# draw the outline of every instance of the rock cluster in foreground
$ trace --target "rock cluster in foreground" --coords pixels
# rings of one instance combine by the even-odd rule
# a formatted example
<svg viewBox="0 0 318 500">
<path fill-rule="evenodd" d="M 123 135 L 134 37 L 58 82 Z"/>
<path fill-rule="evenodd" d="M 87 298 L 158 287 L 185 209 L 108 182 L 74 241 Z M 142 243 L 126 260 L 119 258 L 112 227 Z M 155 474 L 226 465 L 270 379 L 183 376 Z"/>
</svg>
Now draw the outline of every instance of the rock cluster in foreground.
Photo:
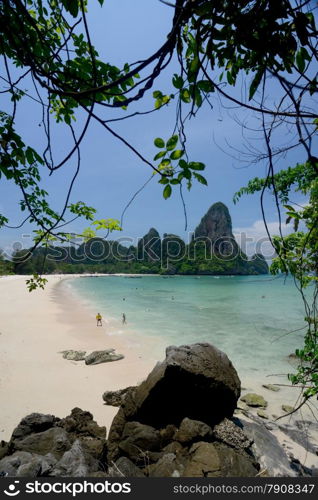
<svg viewBox="0 0 318 500">
<path fill-rule="evenodd" d="M 0 475 L 20 476 L 121 477 L 245 477 L 258 475 L 279 476 L 312 475 L 312 473 L 295 460 L 289 460 L 285 452 L 271 433 L 269 424 L 263 424 L 262 419 L 255 416 L 251 419 L 232 417 L 240 396 L 240 381 L 232 364 L 226 355 L 209 344 L 200 344 L 189 346 L 169 347 L 166 352 L 166 360 L 156 365 L 146 380 L 136 387 L 131 387 L 118 391 L 103 393 L 105 403 L 120 407 L 113 421 L 106 442 L 106 429 L 97 425 L 90 413 L 75 408 L 69 417 L 60 419 L 51 415 L 31 414 L 23 419 L 13 433 L 9 443 L 2 442 L 0 446 Z"/>
</svg>

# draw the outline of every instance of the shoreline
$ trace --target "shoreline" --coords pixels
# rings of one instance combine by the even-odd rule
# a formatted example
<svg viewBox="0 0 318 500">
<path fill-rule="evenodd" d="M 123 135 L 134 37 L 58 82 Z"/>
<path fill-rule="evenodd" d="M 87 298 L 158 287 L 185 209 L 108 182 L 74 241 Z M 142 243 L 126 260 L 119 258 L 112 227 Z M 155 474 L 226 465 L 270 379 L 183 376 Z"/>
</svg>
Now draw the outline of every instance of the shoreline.
<svg viewBox="0 0 318 500">
<path fill-rule="evenodd" d="M 75 292 L 71 293 L 66 281 L 83 275 L 56 275 L 47 276 L 48 282 L 44 290 L 39 290 L 29 293 L 25 284 L 26 276 L 12 276 L 0 280 L 1 305 L 0 342 L 0 361 L 2 373 L 0 384 L 0 396 L 3 403 L 0 419 L 0 440 L 9 440 L 13 430 L 25 415 L 35 412 L 51 414 L 63 419 L 75 407 L 91 412 L 99 425 L 106 426 L 108 432 L 113 418 L 119 408 L 105 405 L 101 395 L 106 391 L 112 391 L 140 383 L 149 373 L 158 360 L 153 355 L 156 338 L 148 338 L 144 335 L 131 335 L 130 331 L 112 334 L 112 321 L 103 322 L 103 328 L 97 328 L 94 308 Z M 267 412 L 271 421 L 278 408 L 283 403 L 288 404 L 285 390 L 273 392 L 263 388 L 261 384 L 274 382 L 264 376 L 262 380 L 248 379 L 238 372 L 242 385 L 242 394 L 253 392 L 263 395 L 268 402 Z M 86 366 L 84 361 L 78 362 L 66 360 L 62 356 L 61 351 L 69 349 L 91 351 L 113 348 L 125 356 L 122 360 L 96 365 Z M 281 424 L 292 424 L 301 419 L 314 420 L 307 411 L 280 420 Z M 306 456 L 298 454 L 302 462 L 306 462 Z M 296 393 L 296 389 L 288 388 L 291 394 Z M 257 409 L 248 409 L 256 416 Z"/>
<path fill-rule="evenodd" d="M 0 344 L 0 361 L 2 373 L 0 387 L 2 406 L 0 421 L 0 440 L 9 440 L 13 430 L 24 416 L 33 412 L 53 414 L 61 418 L 69 414 L 73 407 L 78 407 L 90 411 L 99 425 L 106 426 L 108 432 L 112 419 L 119 409 L 105 405 L 101 397 L 104 391 L 117 389 L 136 384 L 145 378 L 153 367 L 156 360 L 149 360 L 140 349 L 137 353 L 132 341 L 123 336 L 107 336 L 106 326 L 96 328 L 95 314 L 64 295 L 59 303 L 59 293 L 58 286 L 64 276 L 48 276 L 48 282 L 44 290 L 36 290 L 29 293 L 25 284 L 25 276 L 13 277 L 0 280 L 1 307 Z M 113 348 L 126 357 L 122 360 L 96 365 L 86 366 L 84 362 L 69 361 L 62 357 L 61 351 L 70 349 L 91 351 Z"/>
</svg>

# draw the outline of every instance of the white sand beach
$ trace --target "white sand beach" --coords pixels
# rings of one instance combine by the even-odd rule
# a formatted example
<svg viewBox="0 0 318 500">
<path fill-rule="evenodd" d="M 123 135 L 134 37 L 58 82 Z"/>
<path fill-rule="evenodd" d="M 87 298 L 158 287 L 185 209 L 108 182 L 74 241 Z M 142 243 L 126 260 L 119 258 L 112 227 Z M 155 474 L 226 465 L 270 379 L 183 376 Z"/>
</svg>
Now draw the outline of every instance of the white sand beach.
<svg viewBox="0 0 318 500">
<path fill-rule="evenodd" d="M 36 412 L 53 414 L 62 418 L 69 414 L 72 408 L 77 407 L 91 412 L 99 425 L 105 425 L 108 431 L 117 408 L 105 405 L 102 399 L 103 392 L 133 385 L 144 379 L 157 361 L 149 358 L 146 346 L 135 345 L 134 340 L 124 335 L 108 337 L 107 332 L 107 324 L 103 321 L 103 327 L 96 327 L 95 312 L 68 297 L 57 289 L 62 278 L 58 276 L 47 276 L 48 282 L 44 290 L 28 291 L 24 276 L 0 277 L 0 364 L 1 368 L 0 387 L 1 412 L 0 419 L 0 439 L 8 440 L 19 421 L 29 413 Z M 64 360 L 60 351 L 72 349 L 88 351 L 101 350 L 111 348 L 126 356 L 123 360 L 95 365 L 86 366 L 84 361 L 79 362 Z"/>
</svg>

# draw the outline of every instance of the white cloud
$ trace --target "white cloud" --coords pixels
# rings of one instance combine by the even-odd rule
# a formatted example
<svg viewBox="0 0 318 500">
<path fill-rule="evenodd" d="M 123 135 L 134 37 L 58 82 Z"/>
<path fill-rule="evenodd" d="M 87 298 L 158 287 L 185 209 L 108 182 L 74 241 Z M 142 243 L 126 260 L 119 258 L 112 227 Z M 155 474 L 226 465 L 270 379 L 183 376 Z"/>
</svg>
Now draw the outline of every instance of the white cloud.
<svg viewBox="0 0 318 500">
<path fill-rule="evenodd" d="M 234 236 L 237 242 L 245 253 L 250 256 L 256 253 L 261 253 L 267 260 L 271 260 L 276 255 L 268 237 L 263 220 L 256 220 L 251 227 L 237 227 L 233 229 Z M 279 227 L 279 222 L 274 221 L 272 222 L 267 222 L 268 230 L 271 236 L 279 235 L 281 230 L 282 235 L 286 235 L 293 232 L 293 226 L 283 223 Z"/>
</svg>

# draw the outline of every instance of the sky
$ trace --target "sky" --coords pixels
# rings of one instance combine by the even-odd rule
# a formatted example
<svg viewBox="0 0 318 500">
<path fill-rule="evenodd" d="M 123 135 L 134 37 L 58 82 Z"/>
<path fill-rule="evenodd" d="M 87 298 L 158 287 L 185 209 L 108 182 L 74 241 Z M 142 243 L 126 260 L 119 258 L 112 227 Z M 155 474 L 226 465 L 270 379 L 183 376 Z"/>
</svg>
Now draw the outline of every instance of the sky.
<svg viewBox="0 0 318 500">
<path fill-rule="evenodd" d="M 214 109 L 205 106 L 198 115 L 188 123 L 187 135 L 188 152 L 191 160 L 205 162 L 208 187 L 195 182 L 190 192 L 183 190 L 188 223 L 186 232 L 183 206 L 177 188 L 170 199 L 164 200 L 162 194 L 163 187 L 155 176 L 134 200 L 125 213 L 122 233 L 113 234 L 112 238 L 140 238 L 153 226 L 161 233 L 175 233 L 188 240 L 188 233 L 194 230 L 201 218 L 213 203 L 221 201 L 227 205 L 232 217 L 233 231 L 239 241 L 241 231 L 252 237 L 263 238 L 265 234 L 258 195 L 243 197 L 237 205 L 233 204 L 233 194 L 255 176 L 263 177 L 266 170 L 266 163 L 258 162 L 251 165 L 239 159 L 246 140 L 261 150 L 262 145 L 254 132 L 242 128 L 237 121 L 253 127 L 256 123 L 248 114 L 221 102 L 213 95 L 211 101 Z M 93 123 L 87 133 L 81 148 L 81 169 L 72 194 L 72 202 L 82 200 L 98 209 L 97 217 L 120 219 L 124 208 L 134 195 L 151 176 L 152 171 L 121 143 L 106 132 L 100 125 Z M 112 63 L 119 67 L 125 63 L 147 58 L 163 44 L 171 24 L 173 9 L 157 0 L 106 0 L 102 9 L 97 0 L 88 0 L 88 18 L 92 40 L 102 59 Z M 168 107 L 150 115 L 124 121 L 114 126 L 114 130 L 122 135 L 150 161 L 158 151 L 153 144 L 154 137 L 170 138 L 174 129 L 175 104 L 172 100 Z M 25 141 L 39 151 L 43 150 L 43 140 L 40 108 L 31 100 L 26 98 L 20 103 L 17 121 L 17 129 Z M 50 199 L 56 210 L 62 207 L 68 185 L 76 165 L 75 159 L 50 177 L 43 171 L 43 184 L 50 194 Z M 9 217 L 11 225 L 19 224 L 24 216 L 18 211 L 18 202 L 21 197 L 14 186 L 0 179 L 0 213 Z M 27 247 L 31 245 L 32 226 L 27 224 L 18 230 L 0 229 L 0 247 L 8 253 L 17 242 Z M 131 111 L 143 111 L 153 108 L 152 92 L 157 89 L 171 93 L 171 77 L 179 68 L 174 60 L 143 100 L 132 107 Z M 71 143 L 62 125 L 53 128 L 53 141 L 56 159 L 62 158 Z M 275 233 L 278 227 L 276 210 L 272 199 L 269 195 L 266 200 L 266 214 L 271 228 Z M 303 152 L 294 152 L 275 165 L 278 170 L 303 160 Z M 106 118 L 118 117 L 116 110 L 105 110 L 102 115 Z M 69 226 L 69 231 L 81 231 L 88 223 Z M 84 116 L 80 113 L 77 117 L 76 127 L 80 128 Z M 278 140 L 283 142 L 287 139 L 282 131 Z M 252 253 L 253 247 L 250 243 L 247 252 Z M 306 202 L 299 196 L 296 201 Z"/>
</svg>

